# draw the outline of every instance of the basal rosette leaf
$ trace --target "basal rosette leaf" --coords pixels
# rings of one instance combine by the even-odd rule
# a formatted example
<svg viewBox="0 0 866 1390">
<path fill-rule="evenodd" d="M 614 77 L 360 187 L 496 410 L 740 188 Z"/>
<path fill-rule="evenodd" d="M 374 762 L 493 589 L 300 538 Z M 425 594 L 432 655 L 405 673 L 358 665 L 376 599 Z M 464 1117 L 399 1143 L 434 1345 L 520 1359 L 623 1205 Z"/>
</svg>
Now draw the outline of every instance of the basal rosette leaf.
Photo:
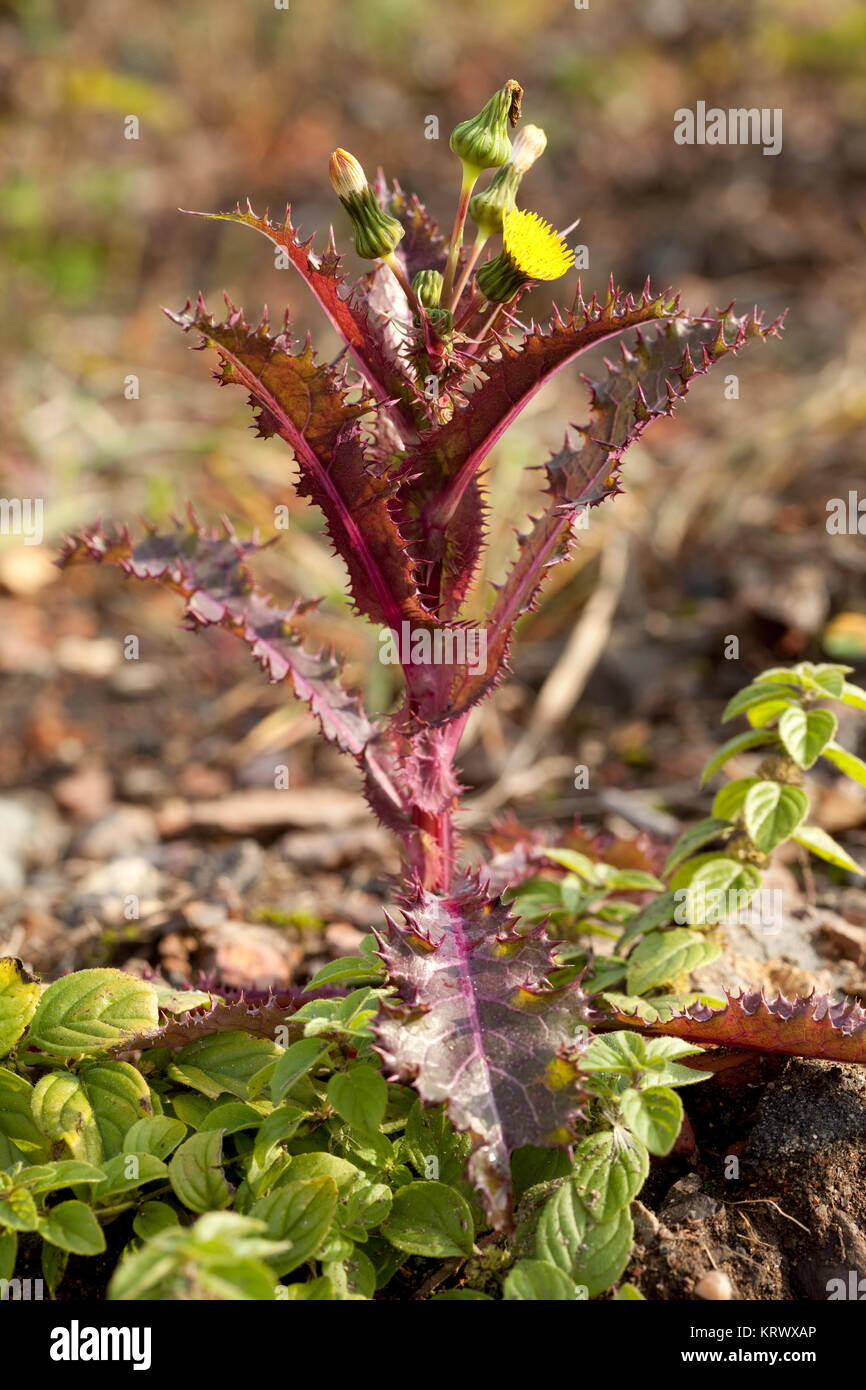
<svg viewBox="0 0 866 1390">
<path fill-rule="evenodd" d="M 765 328 L 757 314 L 737 319 L 729 310 L 716 319 L 675 317 L 655 330 L 638 333 L 632 350 L 621 345 L 621 361 L 608 364 L 604 379 L 586 379 L 591 390 L 592 420 L 547 461 L 549 506 L 526 535 L 519 537 L 519 553 L 503 584 L 498 589 L 487 623 L 487 670 L 458 677 L 451 693 L 446 719 L 457 718 L 502 679 L 507 670 L 507 656 L 516 619 L 535 606 L 547 569 L 567 553 L 573 539 L 573 522 L 585 508 L 594 507 L 620 491 L 618 476 L 624 454 L 653 420 L 672 414 L 676 403 L 686 395 L 693 377 L 706 373 L 716 362 L 741 349 L 751 338 L 764 338 L 779 331 L 778 321 Z"/>
<path fill-rule="evenodd" d="M 413 1084 L 424 1101 L 444 1104 L 454 1126 L 471 1134 L 474 1148 L 469 1171 L 485 1200 L 491 1222 L 501 1228 L 510 1220 L 510 1153 L 522 1144 L 565 1145 L 572 1140 L 581 1102 L 577 1063 L 582 1050 L 585 998 L 576 985 L 554 988 L 548 983 L 554 958 L 543 929 L 518 934 L 507 908 L 484 892 L 477 882 L 463 879 L 447 896 L 420 890 L 402 903 L 403 924 L 389 918 L 380 951 L 399 998 L 385 1001 L 376 1029 L 379 1051 L 394 1074 Z"/>
<path fill-rule="evenodd" d="M 713 1045 L 846 1062 L 866 1063 L 866 1013 L 857 1001 L 848 999 L 834 1004 L 828 996 L 816 993 L 790 1001 L 780 994 L 773 999 L 763 990 L 727 993 L 727 1004 L 719 1010 L 698 1002 L 682 1010 L 665 1007 L 662 1019 L 652 1024 L 641 1024 L 636 1015 L 614 1010 L 613 1019 L 643 1033 L 675 1036 L 700 1045 Z"/>
<path fill-rule="evenodd" d="M 316 362 L 309 340 L 299 352 L 292 352 L 287 322 L 282 332 L 271 336 L 266 317 L 253 329 L 227 299 L 229 313 L 225 322 L 217 323 L 200 298 L 194 307 L 188 302 L 182 313 L 167 315 L 185 331 L 197 330 L 222 359 L 221 384 L 242 384 L 258 409 L 257 424 L 261 435 L 279 434 L 294 451 L 300 469 L 298 492 L 321 508 L 333 546 L 348 568 L 351 594 L 358 610 L 373 620 L 395 627 L 401 618 L 431 622 L 419 598 L 405 541 L 398 530 L 389 505 L 396 486 L 387 476 L 368 467 L 357 419 L 369 411 L 370 401 L 351 404 L 346 399 L 347 382 L 330 366 Z"/>
</svg>

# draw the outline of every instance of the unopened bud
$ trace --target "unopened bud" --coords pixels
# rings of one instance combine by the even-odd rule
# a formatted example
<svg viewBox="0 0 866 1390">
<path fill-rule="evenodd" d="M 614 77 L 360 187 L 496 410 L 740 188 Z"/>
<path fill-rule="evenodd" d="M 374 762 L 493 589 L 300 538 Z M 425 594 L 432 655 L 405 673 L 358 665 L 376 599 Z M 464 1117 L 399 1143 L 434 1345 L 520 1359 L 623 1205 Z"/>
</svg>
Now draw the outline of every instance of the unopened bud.
<svg viewBox="0 0 866 1390">
<path fill-rule="evenodd" d="M 509 162 L 496 171 L 488 188 L 472 197 L 469 206 L 469 213 L 478 226 L 484 239 L 502 230 L 504 215 L 516 207 L 516 195 L 521 179 L 543 152 L 547 145 L 546 135 L 539 127 L 530 125 L 523 128 L 515 137 Z"/>
<path fill-rule="evenodd" d="M 475 176 L 485 169 L 498 167 L 506 163 L 511 153 L 511 144 L 508 134 L 508 125 L 515 126 L 519 116 L 523 90 L 516 81 L 510 79 L 489 101 L 477 116 L 457 125 L 450 138 L 450 148 L 462 161 L 466 170 Z"/>
<path fill-rule="evenodd" d="M 354 156 L 339 147 L 332 153 L 329 164 L 329 175 L 331 184 L 341 201 L 363 193 L 367 185 L 367 180 L 362 166 Z"/>
<path fill-rule="evenodd" d="M 539 127 L 532 125 L 526 125 L 515 135 L 510 162 L 512 168 L 522 177 L 545 151 L 547 144 L 547 138 L 545 132 Z"/>
<path fill-rule="evenodd" d="M 351 154 L 339 148 L 332 154 L 329 165 L 329 174 L 332 185 L 352 222 L 357 254 L 364 259 L 378 259 L 392 254 L 405 233 L 401 223 L 383 211 L 367 181 L 362 166 Z"/>
<path fill-rule="evenodd" d="M 443 284 L 443 275 L 437 270 L 423 270 L 416 273 L 412 281 L 412 288 L 418 300 L 425 309 L 433 309 L 439 306 Z"/>
</svg>

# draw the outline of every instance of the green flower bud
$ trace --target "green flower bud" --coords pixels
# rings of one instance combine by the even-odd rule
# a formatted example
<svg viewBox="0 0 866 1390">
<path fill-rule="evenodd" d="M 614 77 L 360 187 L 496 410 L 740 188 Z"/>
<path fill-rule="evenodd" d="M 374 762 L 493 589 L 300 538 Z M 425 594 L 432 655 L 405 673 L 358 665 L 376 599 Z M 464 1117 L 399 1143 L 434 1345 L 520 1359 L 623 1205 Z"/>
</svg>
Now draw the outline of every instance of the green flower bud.
<svg viewBox="0 0 866 1390">
<path fill-rule="evenodd" d="M 352 155 L 338 148 L 331 156 L 329 168 L 330 180 L 352 222 L 357 253 L 361 258 L 374 260 L 391 255 L 406 232 L 401 223 L 383 211 L 367 181 L 362 167 Z"/>
<path fill-rule="evenodd" d="M 416 273 L 412 281 L 412 289 L 421 304 L 429 311 L 439 306 L 443 284 L 443 276 L 439 271 L 431 270 L 423 270 Z"/>
<path fill-rule="evenodd" d="M 469 206 L 469 213 L 478 226 L 485 240 L 492 234 L 501 232 L 504 214 L 516 207 L 516 193 L 523 176 L 543 152 L 547 143 L 545 133 L 538 127 L 530 125 L 521 129 L 515 138 L 508 163 L 496 171 L 488 188 L 472 197 Z"/>
<path fill-rule="evenodd" d="M 475 177 L 484 169 L 498 167 L 506 163 L 512 153 L 507 127 L 516 125 L 520 112 L 523 90 L 516 81 L 510 78 L 503 88 L 493 96 L 477 116 L 458 125 L 450 137 L 450 148 L 463 162 L 465 170 L 471 171 Z"/>
<path fill-rule="evenodd" d="M 469 213 L 482 233 L 487 237 L 502 230 L 503 215 L 516 206 L 516 194 L 521 178 L 510 162 L 497 171 L 488 188 L 473 196 L 469 204 Z"/>
</svg>

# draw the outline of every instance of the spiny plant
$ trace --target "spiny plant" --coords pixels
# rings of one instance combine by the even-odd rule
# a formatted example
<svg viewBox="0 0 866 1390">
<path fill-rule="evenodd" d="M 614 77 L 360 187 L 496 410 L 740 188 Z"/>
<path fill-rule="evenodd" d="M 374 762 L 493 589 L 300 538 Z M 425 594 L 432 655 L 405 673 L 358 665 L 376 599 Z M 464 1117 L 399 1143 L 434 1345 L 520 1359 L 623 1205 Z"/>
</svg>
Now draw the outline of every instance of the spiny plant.
<svg viewBox="0 0 866 1390">
<path fill-rule="evenodd" d="M 442 236 L 417 198 L 380 179 L 371 186 L 354 156 L 337 149 L 331 158 L 330 179 L 352 223 L 357 253 L 373 264 L 355 285 L 344 276 L 333 235 L 319 252 L 291 224 L 246 210 L 204 215 L 252 227 L 272 242 L 306 282 L 346 349 L 336 362 L 319 361 L 310 343 L 294 342 L 288 315 L 273 332 L 266 312 L 255 326 L 231 302 L 219 322 L 200 298 L 169 318 L 217 354 L 216 379 L 247 391 L 259 436 L 282 438 L 295 456 L 298 492 L 320 509 L 332 545 L 345 564 L 349 597 L 358 616 L 377 627 L 402 671 L 403 699 L 391 713 L 375 716 L 342 684 L 340 659 L 305 645 L 305 597 L 282 609 L 257 587 L 249 566 L 260 542 L 190 522 L 134 540 L 127 528 L 89 527 L 68 541 L 61 563 L 108 562 L 136 579 L 152 579 L 181 595 L 190 627 L 219 626 L 242 639 L 272 681 L 286 683 L 315 713 L 324 736 L 356 761 L 373 813 L 399 838 L 405 859 L 400 891 L 366 966 L 378 984 L 371 1035 L 389 1077 L 410 1085 L 425 1104 L 442 1104 L 471 1151 L 468 1171 L 492 1228 L 513 1229 L 512 1154 L 525 1146 L 569 1150 L 591 1097 L 585 1064 L 595 1027 L 646 1028 L 645 1020 L 590 994 L 578 971 L 563 969 L 543 923 L 519 921 L 486 863 L 471 864 L 461 852 L 456 817 L 460 788 L 455 761 L 469 714 L 506 673 L 517 620 L 536 604 L 549 567 L 567 561 L 585 512 L 618 494 L 625 452 L 654 421 L 670 416 L 696 376 L 781 328 L 755 312 L 688 315 L 672 292 L 629 294 L 611 284 L 603 300 L 580 292 L 544 325 L 521 323 L 516 308 L 530 284 L 563 276 L 575 259 L 562 235 L 515 202 L 520 182 L 547 142 L 534 126 L 508 137 L 520 114 L 522 89 L 511 80 L 450 137 L 463 174 L 451 239 Z M 546 503 L 517 540 L 516 553 L 482 623 L 470 624 L 465 613 L 485 542 L 484 474 L 496 443 L 553 375 L 599 343 L 632 333 L 590 386 L 590 421 L 570 431 L 546 464 Z M 767 1001 L 734 1002 L 657 1023 L 669 1033 L 687 1030 L 689 1042 L 737 1040 L 746 1013 L 797 1039 L 790 1051 L 823 1046 L 807 1004 L 797 1003 L 791 1027 Z M 310 1019 L 277 1000 L 220 1007 L 187 1021 L 206 1033 L 280 1027 L 303 1031 Z M 326 1043 L 329 1016 L 356 1007 L 354 993 L 315 1017 Z M 752 795 L 745 827 L 777 817 Z M 298 1045 L 312 1068 L 311 1037 L 290 1035 L 286 1059 Z M 479 229 L 471 253 L 462 248 L 467 216 Z M 496 171 L 488 188 L 475 192 L 477 179 L 488 168 Z M 633 1040 L 645 1060 L 660 1040 Z M 487 241 L 501 235 L 501 250 L 482 260 Z M 174 1020 L 155 1046 L 170 1047 Z M 852 1031 L 825 1014 L 836 1036 Z M 853 1051 L 863 1057 L 862 1026 Z"/>
</svg>

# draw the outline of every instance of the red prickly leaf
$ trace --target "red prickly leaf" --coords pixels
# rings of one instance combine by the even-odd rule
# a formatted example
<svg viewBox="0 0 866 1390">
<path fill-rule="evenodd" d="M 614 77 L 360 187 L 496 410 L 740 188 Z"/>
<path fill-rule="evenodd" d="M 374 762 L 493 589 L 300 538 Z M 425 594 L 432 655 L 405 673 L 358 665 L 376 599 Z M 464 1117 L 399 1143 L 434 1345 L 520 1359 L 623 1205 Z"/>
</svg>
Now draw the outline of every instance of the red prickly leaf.
<svg viewBox="0 0 866 1390">
<path fill-rule="evenodd" d="M 518 935 L 507 907 L 488 895 L 477 880 L 462 879 L 448 896 L 418 890 L 400 903 L 404 924 L 389 919 L 379 952 L 397 989 L 397 1001 L 385 1000 L 376 1028 L 378 1048 L 392 1073 L 413 1084 L 424 1101 L 444 1104 L 455 1127 L 472 1135 L 475 1148 L 469 1170 L 484 1199 L 492 1224 L 500 1229 L 510 1225 L 510 1153 L 521 1144 L 568 1145 L 580 1116 L 579 1059 L 585 1036 L 586 998 L 575 983 L 554 989 L 547 980 L 554 967 L 553 949 L 542 928 Z"/>
<path fill-rule="evenodd" d="M 568 551 L 573 538 L 572 522 L 583 509 L 596 506 L 618 490 L 618 475 L 625 452 L 655 418 L 670 414 L 674 406 L 687 392 L 692 379 L 708 371 L 713 362 L 704 349 L 723 328 L 717 320 L 694 320 L 681 315 L 651 334 L 638 331 L 629 358 L 609 367 L 604 379 L 588 380 L 592 404 L 591 425 L 580 431 L 578 448 L 567 438 L 564 447 L 547 461 L 551 504 L 526 537 L 520 538 L 520 549 L 487 617 L 486 671 L 459 676 L 451 690 L 446 719 L 458 718 L 501 679 L 516 619 L 535 606 L 548 566 Z M 727 315 L 735 336 L 730 350 L 735 351 L 746 342 L 743 321 Z M 686 353 L 693 369 L 670 382 L 671 373 L 680 372 Z M 690 349 L 702 349 L 702 365 L 695 368 Z M 779 330 L 778 322 L 761 331 L 764 337 Z"/>
<path fill-rule="evenodd" d="M 308 341 L 299 353 L 292 353 L 285 332 L 271 338 L 264 321 L 254 330 L 231 304 L 227 321 L 217 324 L 200 297 L 194 309 L 189 302 L 181 313 L 167 315 L 185 331 L 197 330 L 222 359 L 221 381 L 240 384 L 250 392 L 252 403 L 260 409 L 257 421 L 260 435 L 279 434 L 293 449 L 299 465 L 298 493 L 314 502 L 323 512 L 331 540 L 348 568 L 351 590 L 357 609 L 375 621 L 394 627 L 402 617 L 429 623 L 431 619 L 419 600 L 406 547 L 389 508 L 395 485 L 368 468 L 356 419 L 370 408 L 369 400 L 350 405 L 344 398 L 344 387 L 331 367 L 317 363 Z"/>
<path fill-rule="evenodd" d="M 828 995 L 815 993 L 789 1001 L 780 993 L 773 999 L 763 991 L 726 992 L 727 1004 L 720 1009 L 696 1003 L 681 1011 L 664 1009 L 664 1018 L 653 1024 L 642 1023 L 637 1015 L 614 1009 L 613 1018 L 619 1023 L 645 1033 L 675 1036 L 699 1045 L 721 1045 L 740 1049 L 866 1064 L 866 1013 L 857 1001 L 848 999 L 834 1004 Z"/>
<path fill-rule="evenodd" d="M 272 682 L 289 681 L 297 698 L 308 702 L 326 738 L 356 758 L 385 801 L 400 809 L 403 804 L 387 766 L 388 760 L 384 747 L 378 746 L 382 726 L 367 716 L 357 695 L 347 692 L 339 682 L 340 665 L 331 653 L 307 651 L 294 622 L 311 604 L 296 600 L 288 610 L 277 610 L 255 585 L 245 561 L 259 547 L 253 542 L 242 542 L 231 534 L 212 533 L 193 524 L 185 528 L 178 523 L 168 534 L 150 534 L 136 547 L 125 527 L 112 535 L 95 526 L 68 540 L 58 563 L 63 567 L 88 560 L 112 563 L 136 579 L 152 579 L 182 596 L 191 627 L 218 626 L 243 639 Z"/>
<path fill-rule="evenodd" d="M 302 242 L 291 222 L 291 208 L 287 206 L 285 221 L 281 226 L 271 222 L 267 214 L 257 217 L 248 201 L 246 211 L 242 211 L 239 204 L 231 213 L 191 213 L 204 218 L 238 223 L 252 227 L 285 252 L 316 298 L 335 330 L 346 344 L 377 399 L 384 404 L 402 400 L 405 380 L 395 360 L 390 359 L 365 302 L 340 269 L 340 258 L 336 251 L 332 236 L 326 253 L 319 255 L 312 250 L 312 238 Z M 411 416 L 407 415 L 404 423 L 411 425 Z"/>
<path fill-rule="evenodd" d="M 494 445 L 544 384 L 570 361 L 597 344 L 640 323 L 654 322 L 674 309 L 665 295 L 638 305 L 631 296 L 615 292 L 602 308 L 596 301 L 585 307 L 579 293 L 569 313 L 555 312 L 545 330 L 533 324 L 516 347 L 498 336 L 498 358 L 481 363 L 482 380 L 457 406 L 448 422 L 427 433 L 406 452 L 399 495 L 402 516 L 418 518 L 413 531 L 404 523 L 403 529 L 412 540 L 421 539 L 437 564 L 438 591 L 427 604 L 443 616 L 453 616 L 474 578 L 483 537 L 477 501 L 463 502 L 476 483 L 477 474 Z"/>
<path fill-rule="evenodd" d="M 294 1042 L 303 1036 L 304 1021 L 294 1021 L 291 1017 L 301 1003 L 293 992 L 274 992 L 262 1000 L 248 1000 L 243 996 L 229 1003 L 214 997 L 209 1005 L 201 1005 L 178 1015 L 166 1016 L 157 1028 L 126 1039 L 114 1052 L 115 1056 L 168 1047 L 176 1052 L 192 1042 L 219 1032 L 238 1031 L 274 1040 L 278 1029 L 286 1029 L 286 1042 Z"/>
</svg>

